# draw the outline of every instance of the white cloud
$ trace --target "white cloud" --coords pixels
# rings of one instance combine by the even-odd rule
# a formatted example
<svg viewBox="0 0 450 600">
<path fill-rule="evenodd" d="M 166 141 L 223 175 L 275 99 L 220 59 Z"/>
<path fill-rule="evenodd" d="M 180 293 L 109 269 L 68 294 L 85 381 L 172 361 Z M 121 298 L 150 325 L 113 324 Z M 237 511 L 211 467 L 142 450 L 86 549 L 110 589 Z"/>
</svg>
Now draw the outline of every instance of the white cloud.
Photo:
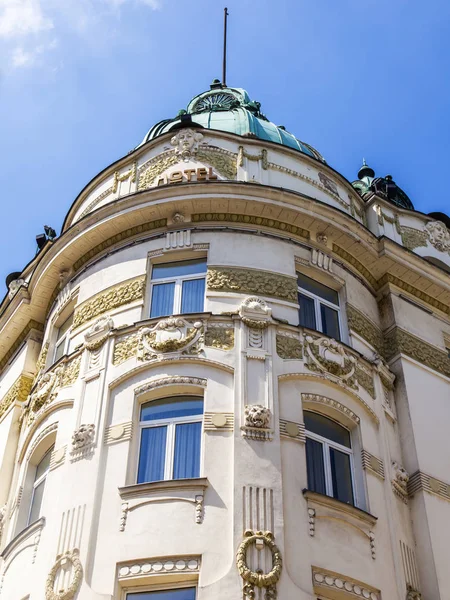
<svg viewBox="0 0 450 600">
<path fill-rule="evenodd" d="M 36 34 L 52 28 L 53 24 L 52 20 L 45 16 L 43 12 L 40 0 L 0 0 L 0 38 L 8 39 L 26 36 L 30 34 Z"/>
<path fill-rule="evenodd" d="M 24 67 L 32 65 L 34 62 L 35 56 L 30 52 L 25 51 L 22 47 L 18 47 L 13 50 L 12 55 L 11 61 L 13 67 Z"/>
</svg>

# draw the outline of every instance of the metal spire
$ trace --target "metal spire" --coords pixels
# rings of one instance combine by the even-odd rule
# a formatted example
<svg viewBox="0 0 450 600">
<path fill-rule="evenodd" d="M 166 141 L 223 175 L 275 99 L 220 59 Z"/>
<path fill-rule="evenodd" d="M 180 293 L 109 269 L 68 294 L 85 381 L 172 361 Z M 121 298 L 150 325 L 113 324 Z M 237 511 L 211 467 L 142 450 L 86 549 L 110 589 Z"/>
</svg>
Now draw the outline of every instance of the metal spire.
<svg viewBox="0 0 450 600">
<path fill-rule="evenodd" d="M 227 38 L 227 18 L 229 14 L 227 9 L 225 6 L 224 11 L 224 33 L 223 54 L 223 66 L 222 83 L 225 88 L 226 86 L 226 60 Z"/>
</svg>

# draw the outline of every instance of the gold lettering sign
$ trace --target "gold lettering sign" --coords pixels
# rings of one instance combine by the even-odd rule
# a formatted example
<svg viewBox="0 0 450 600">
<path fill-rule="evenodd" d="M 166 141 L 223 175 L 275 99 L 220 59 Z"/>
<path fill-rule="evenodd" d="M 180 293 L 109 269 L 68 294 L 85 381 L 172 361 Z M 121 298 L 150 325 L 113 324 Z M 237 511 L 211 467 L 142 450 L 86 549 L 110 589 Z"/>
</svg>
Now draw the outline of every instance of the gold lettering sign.
<svg viewBox="0 0 450 600">
<path fill-rule="evenodd" d="M 212 167 L 207 168 L 203 167 L 195 169 L 191 168 L 189 169 L 174 171 L 168 175 L 159 177 L 157 181 L 157 186 L 176 183 L 208 181 L 217 180 L 218 178 L 217 174 L 214 172 Z"/>
</svg>

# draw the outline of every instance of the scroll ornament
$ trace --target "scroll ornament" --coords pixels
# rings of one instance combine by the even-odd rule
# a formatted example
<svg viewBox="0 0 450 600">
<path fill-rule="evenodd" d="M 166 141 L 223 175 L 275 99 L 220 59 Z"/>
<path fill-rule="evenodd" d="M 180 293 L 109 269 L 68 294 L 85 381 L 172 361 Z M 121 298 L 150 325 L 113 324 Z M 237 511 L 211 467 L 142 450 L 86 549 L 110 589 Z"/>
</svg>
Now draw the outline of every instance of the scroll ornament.
<svg viewBox="0 0 450 600">
<path fill-rule="evenodd" d="M 58 556 L 47 578 L 45 596 L 46 600 L 72 600 L 77 592 L 81 584 L 83 576 L 83 570 L 81 562 L 79 558 L 79 553 L 78 549 L 75 549 Z M 70 584 L 66 589 L 55 592 L 54 589 L 57 576 L 61 571 L 67 571 L 72 570 Z"/>
<path fill-rule="evenodd" d="M 138 360 L 144 361 L 159 358 L 165 353 L 183 353 L 198 354 L 200 350 L 199 346 L 204 337 L 204 324 L 199 321 L 191 323 L 182 318 L 177 318 L 171 317 L 160 321 L 153 328 L 145 327 L 140 330 L 138 336 L 138 348 L 137 352 Z"/>
<path fill-rule="evenodd" d="M 251 600 L 255 600 L 255 586 L 261 588 L 265 588 L 265 600 L 275 600 L 277 597 L 277 592 L 276 585 L 280 578 L 282 569 L 282 560 L 280 551 L 274 541 L 274 535 L 269 531 L 258 531 L 246 530 L 244 534 L 244 539 L 239 546 L 236 558 L 236 562 L 239 573 L 244 582 L 243 589 L 243 595 Z M 259 569 L 254 571 L 247 565 L 247 550 L 254 545 L 259 552 L 266 547 L 271 552 L 272 558 L 272 568 L 269 573 L 264 573 Z"/>
<path fill-rule="evenodd" d="M 306 360 L 308 369 L 318 372 L 327 373 L 336 377 L 352 388 L 357 389 L 357 385 L 355 375 L 355 368 L 358 360 L 353 356 L 347 353 L 344 347 L 337 340 L 322 337 L 317 339 L 305 334 L 304 339 Z"/>
</svg>

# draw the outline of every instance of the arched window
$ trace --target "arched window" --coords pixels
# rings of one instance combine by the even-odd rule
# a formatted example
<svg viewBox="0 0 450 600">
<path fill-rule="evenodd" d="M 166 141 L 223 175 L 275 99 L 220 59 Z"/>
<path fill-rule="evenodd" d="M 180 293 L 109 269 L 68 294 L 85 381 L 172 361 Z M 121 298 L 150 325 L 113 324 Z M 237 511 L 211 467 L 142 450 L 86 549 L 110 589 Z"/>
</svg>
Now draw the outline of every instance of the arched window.
<svg viewBox="0 0 450 600">
<path fill-rule="evenodd" d="M 330 418 L 314 412 L 305 411 L 304 415 L 306 434 L 306 451 L 308 488 L 312 491 L 324 494 L 353 505 L 355 501 L 353 470 L 353 458 L 350 431 Z"/>
<path fill-rule="evenodd" d="M 203 413 L 203 399 L 195 396 L 175 396 L 175 397 L 151 401 L 142 405 L 140 413 L 140 445 L 137 483 L 165 480 L 191 478 L 199 477 L 200 471 L 201 436 Z"/>
<path fill-rule="evenodd" d="M 50 465 L 51 454 L 53 450 L 53 445 L 45 454 L 37 465 L 34 480 L 31 497 L 30 507 L 27 525 L 30 525 L 36 521 L 41 517 L 41 510 L 47 475 L 49 471 Z"/>
</svg>

